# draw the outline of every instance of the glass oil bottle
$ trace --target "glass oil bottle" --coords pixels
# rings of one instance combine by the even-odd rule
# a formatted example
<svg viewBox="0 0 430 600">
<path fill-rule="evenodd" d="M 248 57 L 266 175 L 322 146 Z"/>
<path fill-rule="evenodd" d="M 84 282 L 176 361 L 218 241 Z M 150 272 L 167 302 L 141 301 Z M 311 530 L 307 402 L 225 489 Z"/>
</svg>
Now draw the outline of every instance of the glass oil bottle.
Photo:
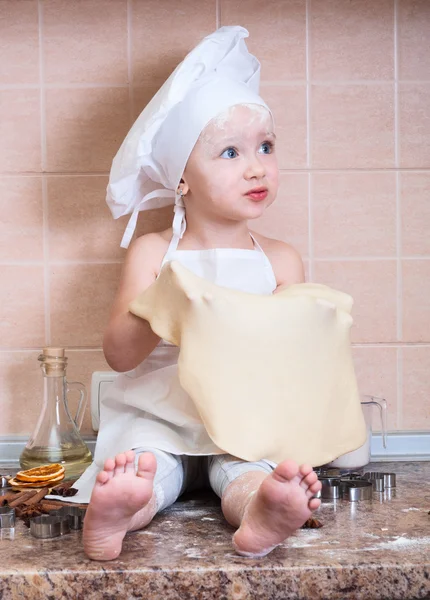
<svg viewBox="0 0 430 600">
<path fill-rule="evenodd" d="M 46 347 L 38 358 L 44 377 L 43 403 L 41 412 L 35 429 L 20 457 L 20 464 L 22 469 L 28 469 L 52 463 L 60 463 L 65 469 L 65 480 L 77 479 L 92 462 L 92 457 L 89 449 L 81 437 L 80 432 L 86 404 L 86 396 L 84 384 L 76 382 L 67 382 L 66 377 L 66 371 L 67 359 L 64 348 Z M 67 399 L 68 392 L 73 389 L 79 390 L 80 399 L 75 417 L 71 416 Z"/>
</svg>

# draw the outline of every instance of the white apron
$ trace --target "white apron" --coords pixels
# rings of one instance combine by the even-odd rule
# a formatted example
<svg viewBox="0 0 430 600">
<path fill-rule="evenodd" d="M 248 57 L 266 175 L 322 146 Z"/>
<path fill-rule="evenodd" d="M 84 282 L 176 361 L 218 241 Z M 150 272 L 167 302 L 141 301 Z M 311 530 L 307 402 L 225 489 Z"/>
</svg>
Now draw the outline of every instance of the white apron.
<svg viewBox="0 0 430 600">
<path fill-rule="evenodd" d="M 159 449 L 173 454 L 200 455 L 220 454 L 225 453 L 213 443 L 206 431 L 192 400 L 180 386 L 177 365 L 179 348 L 161 340 L 151 354 L 137 367 L 131 371 L 119 374 L 103 399 L 100 409 L 100 425 L 95 452 L 94 461 L 73 487 L 79 490 L 78 494 L 66 500 L 74 502 L 89 502 L 97 473 L 101 470 L 106 459 L 122 452 L 139 447 Z M 277 285 L 275 276 L 269 260 L 252 235 L 254 250 L 228 248 L 199 250 L 178 250 L 179 237 L 174 235 L 162 263 L 173 260 L 178 261 L 195 274 L 220 286 L 255 294 L 272 294 Z"/>
</svg>

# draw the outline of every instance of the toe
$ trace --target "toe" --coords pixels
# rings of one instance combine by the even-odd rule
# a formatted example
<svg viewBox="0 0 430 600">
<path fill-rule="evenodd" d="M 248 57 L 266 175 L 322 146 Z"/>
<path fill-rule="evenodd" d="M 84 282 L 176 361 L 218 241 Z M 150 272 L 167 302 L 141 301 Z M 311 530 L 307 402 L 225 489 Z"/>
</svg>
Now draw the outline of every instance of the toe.
<svg viewBox="0 0 430 600">
<path fill-rule="evenodd" d="M 106 460 L 104 466 L 104 470 L 108 475 L 108 477 L 110 480 L 113 476 L 115 467 L 115 461 L 112 459 L 110 458 Z"/>
<path fill-rule="evenodd" d="M 316 495 L 321 489 L 321 487 L 320 482 L 316 482 L 318 483 L 314 484 L 308 488 L 307 489 L 305 492 L 306 496 L 310 499 Z"/>
<path fill-rule="evenodd" d="M 152 453 L 148 452 L 144 452 L 144 453 L 140 455 L 138 461 L 137 476 L 142 477 L 147 479 L 151 479 L 155 476 L 157 465 L 156 458 Z"/>
<path fill-rule="evenodd" d="M 318 480 L 309 486 L 309 490 L 314 494 L 318 492 L 322 489 L 322 485 L 320 481 Z"/>
<path fill-rule="evenodd" d="M 124 469 L 126 462 L 126 457 L 125 453 L 121 453 L 115 456 L 115 463 L 114 476 L 116 476 L 124 473 Z"/>
<path fill-rule="evenodd" d="M 318 476 L 315 472 L 311 471 L 307 476 L 303 477 L 301 484 L 302 487 L 307 488 L 314 484 L 318 480 Z"/>
<path fill-rule="evenodd" d="M 301 475 L 305 478 L 306 477 L 310 474 L 313 473 L 313 468 L 308 464 L 305 464 L 301 465 L 299 470 Z"/>
<path fill-rule="evenodd" d="M 135 455 L 134 451 L 129 451 L 125 453 L 126 461 L 124 469 L 126 473 L 135 473 Z"/>
<path fill-rule="evenodd" d="M 314 510 L 318 509 L 321 504 L 321 500 L 319 499 L 313 498 L 309 501 L 308 505 L 310 510 L 314 511 Z"/>
<path fill-rule="evenodd" d="M 98 473 L 96 479 L 96 484 L 103 485 L 111 478 L 111 473 L 109 473 L 105 471 L 102 471 Z"/>
<path fill-rule="evenodd" d="M 278 464 L 278 465 L 273 472 L 272 476 L 276 479 L 281 482 L 285 481 L 289 481 L 296 477 L 299 471 L 298 464 L 291 460 L 287 460 Z"/>
</svg>

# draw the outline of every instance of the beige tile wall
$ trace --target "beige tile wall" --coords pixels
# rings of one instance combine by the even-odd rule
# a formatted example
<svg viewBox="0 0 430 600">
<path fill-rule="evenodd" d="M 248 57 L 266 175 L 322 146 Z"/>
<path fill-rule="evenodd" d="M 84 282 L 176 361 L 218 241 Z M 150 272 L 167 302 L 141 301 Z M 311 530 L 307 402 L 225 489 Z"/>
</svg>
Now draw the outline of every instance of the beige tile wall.
<svg viewBox="0 0 430 600">
<path fill-rule="evenodd" d="M 124 255 L 119 245 L 125 221 L 114 222 L 103 199 L 110 163 L 130 125 L 172 69 L 199 40 L 220 25 L 241 24 L 250 29 L 249 47 L 262 61 L 262 94 L 275 111 L 282 176 L 278 200 L 255 228 L 293 243 L 303 254 L 309 278 L 351 292 L 355 299 L 354 353 L 362 392 L 385 396 L 389 404 L 389 425 L 392 430 L 430 430 L 430 35 L 430 1 L 421 0 L 182 0 L 0 0 L 0 337 L 0 434 L 28 434 L 33 428 L 41 398 L 41 378 L 36 357 L 44 344 L 66 345 L 69 354 L 69 378 L 89 384 L 92 371 L 107 369 L 101 350 L 102 335 Z M 140 233 L 169 225 L 170 208 L 146 214 Z M 83 427 L 90 432 L 89 414 Z"/>
</svg>

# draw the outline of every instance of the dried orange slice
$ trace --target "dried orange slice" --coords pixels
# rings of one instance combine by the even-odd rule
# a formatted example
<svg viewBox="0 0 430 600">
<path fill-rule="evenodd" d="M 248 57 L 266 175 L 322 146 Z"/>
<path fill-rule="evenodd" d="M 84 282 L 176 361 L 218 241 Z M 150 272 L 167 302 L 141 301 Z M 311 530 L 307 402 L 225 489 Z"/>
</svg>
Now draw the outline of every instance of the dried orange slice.
<svg viewBox="0 0 430 600">
<path fill-rule="evenodd" d="M 64 467 L 58 463 L 54 463 L 52 464 L 44 465 L 27 470 L 21 471 L 16 474 L 15 479 L 19 481 L 26 482 L 36 482 L 51 481 L 60 476 L 63 476 L 65 471 Z"/>
<path fill-rule="evenodd" d="M 34 488 L 51 487 L 57 484 L 64 479 L 64 473 L 59 476 L 53 479 L 36 482 L 24 482 L 20 481 L 15 478 L 10 478 L 8 482 L 10 486 L 21 488 Z"/>
</svg>

